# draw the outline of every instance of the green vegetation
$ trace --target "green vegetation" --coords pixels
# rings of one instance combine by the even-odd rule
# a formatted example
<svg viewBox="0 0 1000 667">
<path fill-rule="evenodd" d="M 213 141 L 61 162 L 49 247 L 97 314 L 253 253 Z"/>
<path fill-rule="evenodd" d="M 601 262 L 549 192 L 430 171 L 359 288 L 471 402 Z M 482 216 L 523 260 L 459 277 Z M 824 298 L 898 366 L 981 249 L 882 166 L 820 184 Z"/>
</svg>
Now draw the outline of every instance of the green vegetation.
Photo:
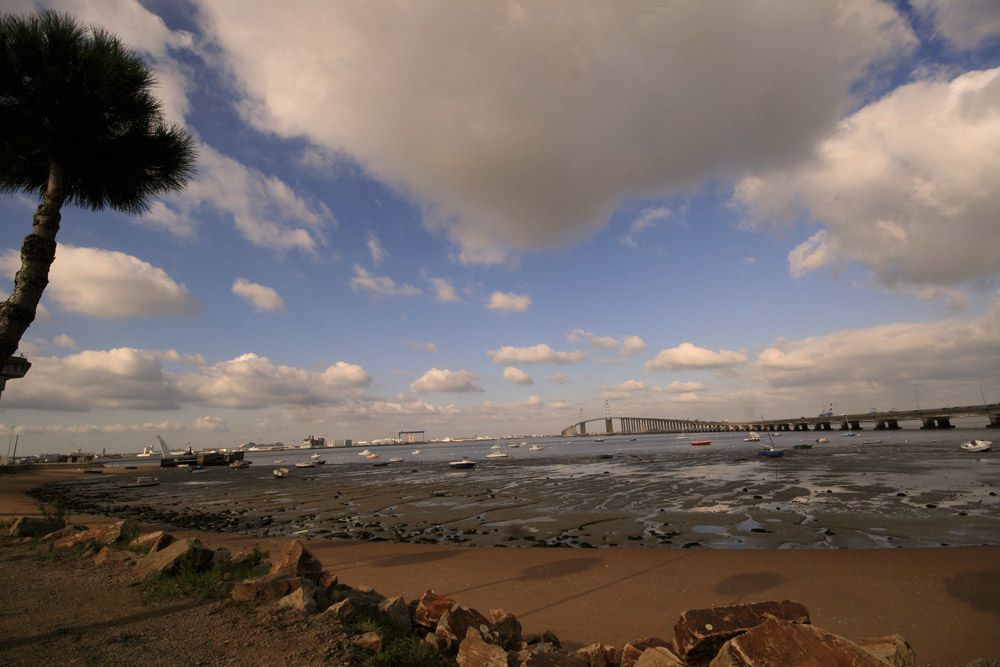
<svg viewBox="0 0 1000 667">
<path fill-rule="evenodd" d="M 143 603 L 162 598 L 194 596 L 210 598 L 223 598 L 227 596 L 233 583 L 255 576 L 255 568 L 268 558 L 268 552 L 260 550 L 256 544 L 248 556 L 237 561 L 224 562 L 208 570 L 199 572 L 189 568 L 182 569 L 178 574 L 170 575 L 161 573 L 148 577 L 141 582 L 140 587 Z"/>
<path fill-rule="evenodd" d="M 59 496 L 55 496 L 50 500 L 43 500 L 39 499 L 34 502 L 45 519 L 52 520 L 60 520 L 64 521 L 68 513 L 66 502 L 64 498 Z"/>
<path fill-rule="evenodd" d="M 359 648 L 354 649 L 354 658 L 361 664 L 397 667 L 445 667 L 451 664 L 432 648 L 411 633 L 403 631 L 380 618 L 367 616 L 351 621 L 345 628 L 352 636 L 374 631 L 381 633 L 383 640 L 382 650 L 373 656 Z"/>
</svg>

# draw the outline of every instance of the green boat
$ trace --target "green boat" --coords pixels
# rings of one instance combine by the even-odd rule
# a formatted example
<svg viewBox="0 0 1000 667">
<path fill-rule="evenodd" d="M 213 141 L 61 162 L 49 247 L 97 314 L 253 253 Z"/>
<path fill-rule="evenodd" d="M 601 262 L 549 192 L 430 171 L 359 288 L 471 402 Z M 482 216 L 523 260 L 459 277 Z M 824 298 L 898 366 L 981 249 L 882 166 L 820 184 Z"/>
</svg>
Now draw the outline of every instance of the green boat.
<svg viewBox="0 0 1000 667">
<path fill-rule="evenodd" d="M 799 443 L 801 444 L 797 444 L 793 445 L 793 449 L 810 449 L 814 446 L 812 444 L 804 443 Z"/>
</svg>

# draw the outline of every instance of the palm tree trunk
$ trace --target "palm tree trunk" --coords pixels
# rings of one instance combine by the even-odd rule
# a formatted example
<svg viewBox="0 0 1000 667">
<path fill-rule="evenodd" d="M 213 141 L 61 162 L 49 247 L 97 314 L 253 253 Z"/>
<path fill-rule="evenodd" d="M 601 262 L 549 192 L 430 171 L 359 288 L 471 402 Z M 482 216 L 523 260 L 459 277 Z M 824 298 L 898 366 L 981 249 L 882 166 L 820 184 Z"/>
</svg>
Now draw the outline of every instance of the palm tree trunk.
<svg viewBox="0 0 1000 667">
<path fill-rule="evenodd" d="M 21 248 L 21 267 L 15 277 L 14 288 L 7 300 L 0 305 L 0 369 L 17 350 L 21 338 L 36 316 L 36 310 L 43 292 L 48 283 L 48 275 L 50 267 L 55 258 L 56 242 L 55 238 L 60 226 L 61 209 L 65 196 L 63 166 L 54 160 L 49 163 L 49 177 L 41 202 L 34 215 L 32 232 L 24 239 Z"/>
</svg>

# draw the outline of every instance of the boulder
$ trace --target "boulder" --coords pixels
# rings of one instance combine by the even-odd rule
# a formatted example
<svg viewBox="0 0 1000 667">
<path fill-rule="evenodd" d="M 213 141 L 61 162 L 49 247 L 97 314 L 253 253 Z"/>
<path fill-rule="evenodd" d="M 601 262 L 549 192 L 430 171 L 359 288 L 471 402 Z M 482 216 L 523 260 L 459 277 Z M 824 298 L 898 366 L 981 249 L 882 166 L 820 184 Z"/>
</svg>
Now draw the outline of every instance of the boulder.
<svg viewBox="0 0 1000 667">
<path fill-rule="evenodd" d="M 894 667 L 914 667 L 917 663 L 915 651 L 900 634 L 893 634 L 874 638 L 863 638 L 857 642 L 862 648 L 883 660 Z"/>
<path fill-rule="evenodd" d="M 667 647 L 662 646 L 648 648 L 643 652 L 635 663 L 635 667 L 685 667 L 685 662 L 683 661 Z"/>
<path fill-rule="evenodd" d="M 66 524 L 64 519 L 33 517 L 23 516 L 15 519 L 11 524 L 9 528 L 9 535 L 13 537 L 42 537 L 64 528 Z"/>
<path fill-rule="evenodd" d="M 532 653 L 524 660 L 520 663 L 520 667 L 588 667 L 588 663 L 586 658 L 578 654 L 559 651 L 549 651 L 551 652 Z"/>
<path fill-rule="evenodd" d="M 379 653 L 382 649 L 382 643 L 383 639 L 381 634 L 375 631 L 371 631 L 352 638 L 351 643 L 355 646 L 372 653 Z"/>
<path fill-rule="evenodd" d="M 159 551 L 177 540 L 170 534 L 162 530 L 140 535 L 130 542 L 128 546 L 143 550 L 148 554 L 154 552 Z M 219 549 L 217 553 L 224 550 Z"/>
<path fill-rule="evenodd" d="M 455 604 L 455 601 L 445 596 L 439 595 L 428 589 L 423 595 L 418 602 L 414 616 L 415 623 L 426 628 L 435 629 L 442 615 Z"/>
<path fill-rule="evenodd" d="M 368 616 L 375 616 L 377 612 L 377 607 L 357 600 L 354 598 L 348 597 L 332 604 L 324 611 L 324 615 L 334 618 L 342 622 L 346 622 L 358 618 Z"/>
<path fill-rule="evenodd" d="M 813 626 L 770 617 L 757 626 L 725 643 L 711 662 L 709 667 L 760 667 L 776 665 L 794 665 L 798 667 L 837 667 L 845 665 L 852 667 L 886 667 L 886 663 L 860 646 L 845 638 L 828 633 Z"/>
<path fill-rule="evenodd" d="M 412 630 L 412 621 L 407 603 L 403 597 L 399 596 L 382 601 L 378 606 L 378 611 L 381 617 L 391 625 L 407 633 Z"/>
<path fill-rule="evenodd" d="M 278 606 L 284 608 L 289 608 L 306 613 L 315 613 L 317 609 L 317 603 L 313 591 L 317 590 L 314 585 L 312 588 L 304 586 L 295 590 L 278 600 Z"/>
<path fill-rule="evenodd" d="M 459 645 L 456 661 L 460 667 L 508 667 L 508 654 L 502 647 L 484 641 L 480 632 L 475 627 L 469 627 L 466 636 Z"/>
<path fill-rule="evenodd" d="M 59 548 L 70 548 L 88 542 L 104 545 L 121 545 L 129 543 L 139 535 L 138 523 L 131 519 L 127 519 L 108 524 L 90 528 L 82 532 L 57 539 L 52 543 Z"/>
<path fill-rule="evenodd" d="M 810 623 L 807 609 L 799 603 L 783 600 L 684 611 L 676 623 L 674 629 L 676 651 L 687 663 L 694 666 L 706 664 L 711 660 L 726 641 L 760 624 L 767 618 L 772 616 L 779 619 L 799 623 Z"/>
<path fill-rule="evenodd" d="M 442 645 L 445 653 L 456 654 L 459 644 L 467 635 L 469 628 L 476 628 L 489 641 L 496 644 L 496 639 L 492 632 L 490 621 L 477 611 L 461 605 L 455 604 L 442 614 L 434 633 L 443 640 Z"/>
<path fill-rule="evenodd" d="M 87 529 L 85 526 L 75 525 L 68 525 L 63 528 L 46 534 L 40 538 L 42 541 L 54 542 L 62 538 L 75 535 Z"/>
<path fill-rule="evenodd" d="M 522 628 L 515 616 L 504 610 L 500 609 L 490 610 L 490 619 L 492 623 L 494 633 L 500 645 L 508 649 L 512 648 L 520 643 L 522 638 Z"/>
<path fill-rule="evenodd" d="M 614 646 L 601 644 L 597 643 L 593 643 L 574 652 L 587 659 L 589 667 L 617 667 L 618 663 L 617 658 L 617 651 Z"/>
<path fill-rule="evenodd" d="M 137 571 L 142 577 L 160 573 L 170 575 L 174 575 L 184 570 L 199 572 L 209 569 L 212 564 L 213 550 L 206 547 L 197 539 L 184 539 L 176 542 L 159 551 L 147 555 L 138 560 Z"/>
<path fill-rule="evenodd" d="M 307 578 L 318 584 L 323 570 L 322 565 L 300 540 L 290 540 L 279 555 L 272 559 L 270 575 L 275 576 L 280 575 Z"/>
<path fill-rule="evenodd" d="M 130 552 L 104 546 L 94 558 L 94 566 L 101 567 L 108 565 L 114 565 L 130 567 L 136 563 L 136 555 Z"/>
<path fill-rule="evenodd" d="M 318 581 L 318 585 L 329 593 L 333 591 L 339 584 L 338 576 L 331 570 L 325 569 L 321 573 L 320 577 Z"/>
<path fill-rule="evenodd" d="M 645 650 L 654 647 L 663 647 L 672 648 L 671 643 L 657 637 L 647 637 L 642 639 L 632 641 L 628 643 L 623 647 L 621 657 L 620 667 L 633 667 Z"/>
<path fill-rule="evenodd" d="M 311 581 L 298 577 L 276 576 L 265 575 L 261 577 L 246 580 L 236 583 L 230 592 L 230 599 L 241 602 L 258 602 L 277 601 L 300 588 L 311 586 Z"/>
</svg>

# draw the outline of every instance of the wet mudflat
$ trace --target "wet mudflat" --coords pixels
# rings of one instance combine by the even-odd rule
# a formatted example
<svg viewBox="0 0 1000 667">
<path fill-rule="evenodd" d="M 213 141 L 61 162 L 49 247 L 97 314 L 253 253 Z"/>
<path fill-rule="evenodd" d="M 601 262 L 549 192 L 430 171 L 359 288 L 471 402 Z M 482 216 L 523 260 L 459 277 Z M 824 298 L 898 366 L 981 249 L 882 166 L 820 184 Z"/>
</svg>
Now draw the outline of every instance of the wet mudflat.
<svg viewBox="0 0 1000 667">
<path fill-rule="evenodd" d="M 328 465 L 292 471 L 287 479 L 272 478 L 273 454 L 259 456 L 250 470 L 215 468 L 197 476 L 182 469 L 159 470 L 160 487 L 122 488 L 121 476 L 103 476 L 46 486 L 42 495 L 63 497 L 72 511 L 133 517 L 170 526 L 257 535 L 299 535 L 314 538 L 525 547 L 889 548 L 1000 544 L 1000 453 L 970 454 L 957 449 L 957 442 L 990 432 L 953 432 L 945 434 L 901 433 L 845 438 L 830 433 L 830 443 L 793 451 L 791 444 L 806 440 L 792 433 L 773 440 L 787 452 L 780 460 L 757 457 L 757 445 L 742 443 L 743 434 L 715 434 L 712 447 L 690 447 L 684 438 L 656 435 L 634 442 L 619 437 L 603 441 L 547 440 L 541 452 L 505 448 L 510 458 L 485 461 L 486 446 L 435 452 L 433 446 L 424 446 L 426 454 L 376 469 L 352 452 L 342 452 Z M 469 471 L 450 470 L 445 461 L 456 451 L 468 452 L 479 464 Z M 864 444 L 875 437 L 882 443 Z"/>
</svg>

